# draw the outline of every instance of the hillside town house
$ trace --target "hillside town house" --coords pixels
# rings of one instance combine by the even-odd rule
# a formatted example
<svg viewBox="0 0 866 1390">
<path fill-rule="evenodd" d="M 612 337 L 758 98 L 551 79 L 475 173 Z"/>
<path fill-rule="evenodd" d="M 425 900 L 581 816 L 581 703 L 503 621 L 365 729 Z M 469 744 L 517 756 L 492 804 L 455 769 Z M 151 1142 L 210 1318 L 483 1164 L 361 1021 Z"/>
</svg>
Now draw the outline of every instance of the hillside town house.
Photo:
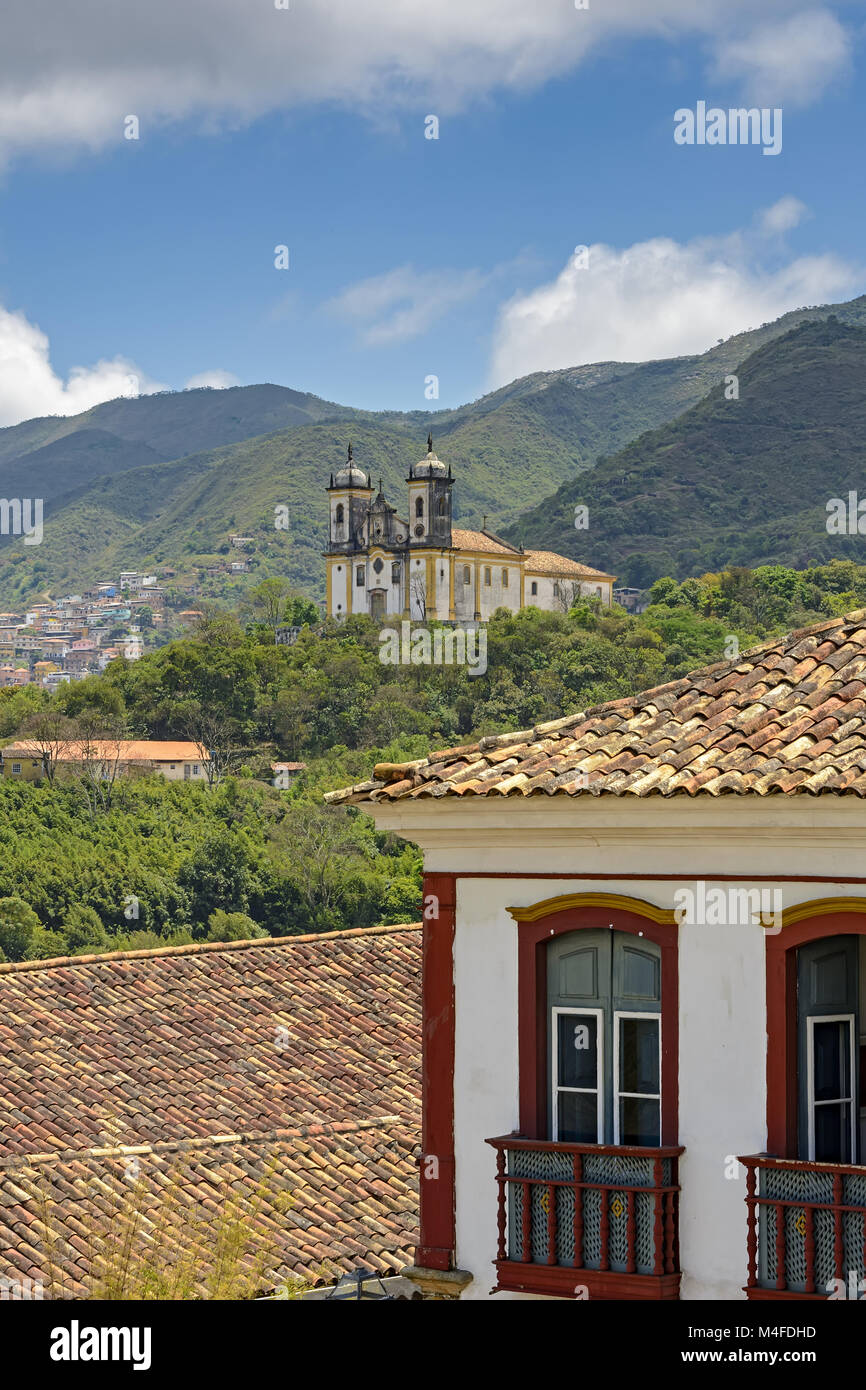
<svg viewBox="0 0 866 1390">
<path fill-rule="evenodd" d="M 859 1295 L 866 1251 L 866 610 L 809 628 L 668 684 L 530 729 L 439 752 L 407 764 L 378 766 L 369 781 L 327 796 L 330 803 L 360 805 L 386 830 L 421 845 L 425 855 L 423 1124 L 421 1235 L 413 1278 L 465 1299 L 553 1297 L 578 1300 L 821 1299 Z"/>
<path fill-rule="evenodd" d="M 40 780 L 46 773 L 45 762 L 49 757 L 58 767 L 103 766 L 105 775 L 135 771 L 143 773 L 159 773 L 169 780 L 202 781 L 207 779 L 209 760 L 199 745 L 192 741 L 128 740 L 60 740 L 51 745 L 24 739 L 0 749 L 0 761 L 3 777 L 28 781 Z"/>
<path fill-rule="evenodd" d="M 107 651 L 131 661 L 140 659 L 144 650 L 140 618 L 141 610 L 149 607 L 155 627 L 164 623 L 164 594 L 156 575 L 123 570 L 118 581 L 104 582 L 82 594 L 70 594 L 51 602 L 35 603 L 22 615 L 11 613 L 0 614 L 0 669 L 11 666 L 15 676 L 0 674 L 0 684 L 36 684 L 51 691 L 63 680 L 76 680 L 105 669 Z M 108 646 L 109 633 L 128 624 L 126 632 Z"/>
</svg>

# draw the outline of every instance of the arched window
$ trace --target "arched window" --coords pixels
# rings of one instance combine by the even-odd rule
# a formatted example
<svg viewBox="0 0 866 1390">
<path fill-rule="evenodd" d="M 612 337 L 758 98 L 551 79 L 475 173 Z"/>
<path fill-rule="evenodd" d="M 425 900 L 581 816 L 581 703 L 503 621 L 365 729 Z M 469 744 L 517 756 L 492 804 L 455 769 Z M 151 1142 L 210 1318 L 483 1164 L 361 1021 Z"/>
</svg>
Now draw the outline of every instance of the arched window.
<svg viewBox="0 0 866 1390">
<path fill-rule="evenodd" d="M 506 568 L 502 568 L 502 587 L 504 588 L 508 587 L 509 581 L 509 572 Z"/>
<path fill-rule="evenodd" d="M 471 574 L 469 565 L 465 565 L 463 568 L 463 581 L 464 585 L 469 585 L 471 582 Z"/>
<path fill-rule="evenodd" d="M 339 525 L 343 524 L 344 520 L 344 507 L 342 503 L 337 505 L 335 512 L 335 522 Z"/>
<path fill-rule="evenodd" d="M 491 582 L 491 567 L 485 567 L 484 572 L 484 582 L 485 586 L 490 586 Z"/>
<path fill-rule="evenodd" d="M 438 507 L 438 515 L 444 518 L 447 514 L 447 498 L 443 496 L 439 498 Z"/>
<path fill-rule="evenodd" d="M 552 940 L 547 950 L 547 991 L 550 1070 L 550 1138 L 558 1142 L 653 1146 L 661 1143 L 661 979 L 660 948 L 653 942 L 620 932 L 604 929 L 567 933 Z"/>
<path fill-rule="evenodd" d="M 415 511 L 416 517 L 423 517 L 424 510 L 423 499 L 421 496 L 417 496 L 415 504 Z"/>
<path fill-rule="evenodd" d="M 866 1152 L 866 1116 L 861 1117 L 862 1097 L 858 1094 L 866 1056 L 866 1041 L 859 1025 L 866 989 L 866 901 L 855 912 L 851 899 L 839 905 L 816 903 L 822 910 L 767 936 L 767 1028 L 770 1048 L 768 1078 L 768 1152 L 808 1162 L 863 1163 Z"/>
<path fill-rule="evenodd" d="M 536 597 L 538 590 L 537 582 L 533 581 L 531 584 L 531 595 Z"/>
</svg>

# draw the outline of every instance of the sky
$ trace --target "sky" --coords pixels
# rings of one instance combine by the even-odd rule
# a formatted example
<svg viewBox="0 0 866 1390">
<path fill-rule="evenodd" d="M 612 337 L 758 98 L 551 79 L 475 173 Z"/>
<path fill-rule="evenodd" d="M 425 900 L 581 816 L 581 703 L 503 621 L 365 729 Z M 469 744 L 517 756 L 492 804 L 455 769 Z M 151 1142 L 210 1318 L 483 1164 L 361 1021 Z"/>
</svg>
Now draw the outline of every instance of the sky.
<svg viewBox="0 0 866 1390">
<path fill-rule="evenodd" d="M 642 360 L 699 351 L 793 308 L 866 293 L 866 248 L 863 243 L 866 0 L 814 5 L 795 0 L 519 0 L 150 0 L 146 6 L 118 6 L 115 0 L 5 0 L 0 72 L 0 426 L 43 414 L 72 414 L 118 394 L 273 381 L 357 407 L 427 411 L 468 401 L 527 373 L 606 360 Z M 699 102 L 709 111 L 746 107 L 767 111 L 763 143 L 709 143 L 698 143 Z"/>
</svg>

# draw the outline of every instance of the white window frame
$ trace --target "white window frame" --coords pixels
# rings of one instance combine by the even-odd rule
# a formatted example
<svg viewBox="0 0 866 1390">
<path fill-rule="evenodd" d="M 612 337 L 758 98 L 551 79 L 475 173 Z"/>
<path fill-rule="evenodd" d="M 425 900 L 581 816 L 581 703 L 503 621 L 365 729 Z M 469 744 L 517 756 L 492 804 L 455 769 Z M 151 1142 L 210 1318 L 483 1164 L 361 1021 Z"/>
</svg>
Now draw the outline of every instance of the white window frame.
<svg viewBox="0 0 866 1390">
<path fill-rule="evenodd" d="M 560 1093 L 592 1095 L 594 1088 L 597 1096 L 597 1120 L 596 1143 L 603 1144 L 604 1126 L 604 1009 L 555 1006 L 551 1009 L 552 1031 L 551 1055 L 552 1129 L 554 1142 L 560 1142 L 558 1136 L 558 1098 Z M 596 1020 L 597 1052 L 596 1088 L 560 1086 L 558 1082 L 558 1021 L 560 1014 L 578 1018 L 593 1016 Z"/>
<path fill-rule="evenodd" d="M 620 1099 L 625 1098 L 633 1098 L 658 1101 L 659 1118 L 659 1144 L 661 1143 L 662 1125 L 662 1027 L 661 1014 L 647 1011 L 613 1011 L 613 1103 L 614 1107 L 613 1140 L 614 1145 L 620 1145 Z M 652 1020 L 656 1022 L 658 1030 L 659 1086 L 658 1094 L 624 1092 L 619 1089 L 620 1075 L 620 1021 L 625 1019 Z"/>
<path fill-rule="evenodd" d="M 13 774 L 21 774 L 22 768 L 22 764 L 19 762 L 12 762 L 11 769 Z"/>
<path fill-rule="evenodd" d="M 855 1016 L 851 1014 L 834 1015 L 806 1015 L 807 1069 L 808 1157 L 808 1161 L 815 1162 L 815 1110 L 817 1106 L 848 1104 L 850 1116 L 850 1163 L 856 1162 L 857 1146 L 855 1091 L 855 1066 L 857 1059 L 855 1045 Z M 847 1023 L 849 1027 L 849 1087 L 851 1094 L 825 1101 L 816 1101 L 814 1094 L 814 1023 Z"/>
</svg>

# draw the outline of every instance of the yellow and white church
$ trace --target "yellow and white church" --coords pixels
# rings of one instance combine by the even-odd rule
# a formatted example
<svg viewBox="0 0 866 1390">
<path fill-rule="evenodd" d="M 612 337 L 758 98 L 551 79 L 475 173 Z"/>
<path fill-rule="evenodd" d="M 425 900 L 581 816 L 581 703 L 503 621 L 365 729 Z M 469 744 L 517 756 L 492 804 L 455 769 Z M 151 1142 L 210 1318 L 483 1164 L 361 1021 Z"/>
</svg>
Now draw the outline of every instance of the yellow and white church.
<svg viewBox="0 0 866 1390">
<path fill-rule="evenodd" d="M 327 566 L 327 615 L 338 618 L 363 612 L 378 621 L 388 617 L 467 623 L 487 621 L 499 607 L 515 612 L 529 606 L 550 611 L 566 611 L 578 596 L 597 597 L 610 606 L 615 577 L 553 552 L 524 550 L 483 529 L 479 531 L 452 527 L 452 473 L 434 453 L 432 437 L 428 436 L 427 455 L 408 472 L 408 520 L 402 519 L 384 497 L 381 484 L 375 497 L 371 479 L 355 462 L 350 444 L 346 461 L 329 484 L 329 546 L 324 553 Z"/>
</svg>

